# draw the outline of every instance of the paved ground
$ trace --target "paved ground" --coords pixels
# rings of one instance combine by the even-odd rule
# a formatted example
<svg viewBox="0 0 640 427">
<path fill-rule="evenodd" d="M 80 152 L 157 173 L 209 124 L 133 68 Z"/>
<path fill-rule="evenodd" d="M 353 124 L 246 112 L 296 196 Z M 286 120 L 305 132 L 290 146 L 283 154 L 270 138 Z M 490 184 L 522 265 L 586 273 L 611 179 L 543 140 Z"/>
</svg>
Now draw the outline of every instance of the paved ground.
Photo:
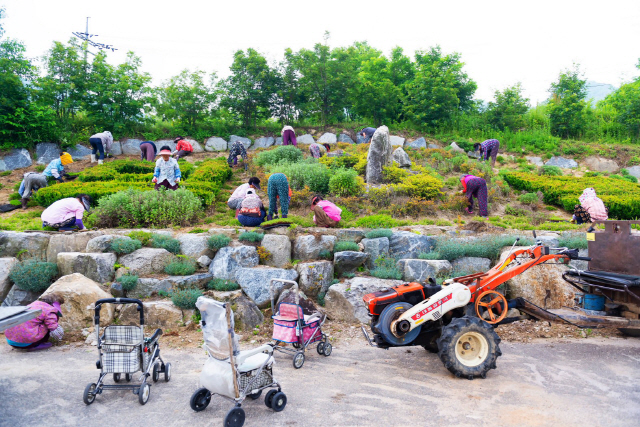
<svg viewBox="0 0 640 427">
<path fill-rule="evenodd" d="M 532 343 L 502 343 L 503 356 L 498 359 L 498 369 L 491 371 L 485 380 L 456 379 L 446 371 L 436 356 L 416 347 L 386 351 L 368 347 L 359 342 L 335 347 L 332 357 L 326 358 L 310 353 L 302 370 L 294 370 L 288 357 L 279 353 L 274 371 L 288 397 L 288 405 L 282 413 L 274 413 L 263 404 L 263 399 L 248 401 L 244 407 L 247 415 L 246 426 L 454 425 L 459 426 L 637 426 L 640 418 L 640 339 L 591 338 L 584 340 L 537 340 Z M 93 405 L 85 406 L 82 401 L 82 393 L 86 384 L 97 379 L 95 347 L 59 347 L 43 352 L 25 353 L 11 349 L 3 341 L 0 345 L 0 425 L 13 427 L 42 424 L 61 426 L 100 424 L 115 426 L 144 425 L 167 426 L 219 426 L 231 405 L 217 396 L 203 413 L 194 413 L 189 407 L 189 398 L 197 386 L 199 372 L 206 356 L 202 350 L 166 350 L 164 356 L 175 365 L 171 383 L 160 382 L 153 386 L 148 404 L 141 407 L 131 392 L 107 392 L 97 397 Z"/>
</svg>

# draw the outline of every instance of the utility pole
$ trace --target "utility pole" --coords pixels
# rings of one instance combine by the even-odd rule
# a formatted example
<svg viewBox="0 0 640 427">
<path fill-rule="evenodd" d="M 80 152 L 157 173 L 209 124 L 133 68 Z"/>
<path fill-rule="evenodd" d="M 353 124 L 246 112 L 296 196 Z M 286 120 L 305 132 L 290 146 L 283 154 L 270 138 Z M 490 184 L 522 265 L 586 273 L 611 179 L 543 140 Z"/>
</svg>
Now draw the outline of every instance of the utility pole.
<svg viewBox="0 0 640 427">
<path fill-rule="evenodd" d="M 90 53 L 95 56 L 95 54 L 89 51 L 88 48 L 89 46 L 94 47 L 100 50 L 106 49 L 113 51 L 118 50 L 111 45 L 95 42 L 90 38 L 98 35 L 93 34 L 89 34 L 89 21 L 90 17 L 87 17 L 86 24 L 86 29 L 84 33 L 78 32 L 72 32 L 72 34 L 84 42 L 84 59 L 85 65 L 87 62 L 87 54 Z"/>
</svg>

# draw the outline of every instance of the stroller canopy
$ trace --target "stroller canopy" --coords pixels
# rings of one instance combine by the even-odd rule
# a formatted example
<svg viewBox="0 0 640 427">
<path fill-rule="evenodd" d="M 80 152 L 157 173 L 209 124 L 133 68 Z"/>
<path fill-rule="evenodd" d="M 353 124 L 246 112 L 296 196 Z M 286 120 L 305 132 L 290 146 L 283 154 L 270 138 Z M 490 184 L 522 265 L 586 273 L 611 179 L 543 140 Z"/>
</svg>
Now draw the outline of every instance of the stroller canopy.
<svg viewBox="0 0 640 427">
<path fill-rule="evenodd" d="M 234 356 L 238 354 L 239 350 L 237 337 L 234 332 L 234 321 L 233 312 L 231 312 L 230 323 L 227 322 L 225 304 L 207 297 L 200 296 L 197 300 L 196 305 L 201 314 L 202 322 L 202 329 L 206 347 L 211 355 L 218 359 L 224 359 L 228 358 L 230 354 L 229 341 L 229 333 L 231 338 Z"/>
</svg>

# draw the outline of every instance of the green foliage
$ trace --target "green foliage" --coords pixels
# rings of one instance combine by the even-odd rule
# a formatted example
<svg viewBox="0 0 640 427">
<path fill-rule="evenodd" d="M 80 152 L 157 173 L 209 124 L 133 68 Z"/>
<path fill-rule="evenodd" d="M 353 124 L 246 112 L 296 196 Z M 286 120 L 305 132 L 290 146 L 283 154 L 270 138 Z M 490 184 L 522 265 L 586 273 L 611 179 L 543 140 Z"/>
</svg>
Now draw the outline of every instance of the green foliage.
<svg viewBox="0 0 640 427">
<path fill-rule="evenodd" d="M 557 166 L 545 165 L 541 167 L 540 166 L 539 175 L 554 176 L 562 176 L 563 174 L 561 168 Z"/>
<path fill-rule="evenodd" d="M 397 263 L 395 259 L 391 258 L 380 257 L 375 260 L 375 268 L 370 271 L 370 274 L 375 277 L 383 279 L 393 279 L 400 280 L 403 276 L 401 271 L 397 267 Z"/>
<path fill-rule="evenodd" d="M 222 292 L 232 291 L 236 290 L 240 288 L 238 284 L 230 280 L 220 279 L 221 278 L 216 278 L 207 283 L 207 289 L 218 291 L 224 291 Z"/>
<path fill-rule="evenodd" d="M 585 112 L 586 104 L 585 100 L 586 94 L 586 80 L 581 79 L 580 72 L 576 64 L 573 70 L 567 70 L 559 75 L 558 82 L 552 84 L 550 90 L 552 96 L 549 101 L 549 111 L 550 127 L 552 134 L 565 138 L 580 136 L 586 124 L 586 119 Z"/>
<path fill-rule="evenodd" d="M 187 127 L 192 128 L 207 118 L 216 100 L 218 93 L 215 86 L 216 74 L 212 73 L 208 77 L 204 71 L 197 71 L 191 72 L 186 69 L 162 84 L 156 93 L 158 97 L 156 104 L 158 109 L 158 114 L 167 120 L 177 120 Z"/>
<path fill-rule="evenodd" d="M 178 260 L 170 262 L 164 269 L 165 273 L 175 276 L 186 276 L 191 275 L 195 273 L 196 269 L 195 261 L 187 257 L 180 257 Z"/>
<path fill-rule="evenodd" d="M 332 251 L 324 249 L 319 252 L 318 257 L 320 259 L 331 260 L 333 259 L 333 255 Z"/>
<path fill-rule="evenodd" d="M 126 274 L 117 279 L 120 284 L 121 284 L 122 288 L 125 292 L 128 292 L 134 290 L 137 286 L 139 277 L 136 275 L 132 275 Z"/>
<path fill-rule="evenodd" d="M 433 176 L 423 173 L 417 175 L 413 175 L 406 179 L 399 187 L 408 193 L 412 197 L 422 200 L 429 200 L 437 198 L 442 194 L 441 190 L 444 184 L 441 180 Z"/>
<path fill-rule="evenodd" d="M 517 236 L 503 236 L 486 236 L 463 241 L 459 239 L 441 238 L 436 238 L 436 244 L 432 251 L 425 254 L 421 254 L 420 259 L 435 259 L 452 261 L 459 258 L 468 257 L 481 257 L 496 260 L 499 258 L 501 251 L 504 247 L 513 245 Z M 531 245 L 532 241 L 527 238 L 521 237 L 518 246 L 524 246 Z"/>
<path fill-rule="evenodd" d="M 339 241 L 335 243 L 334 248 L 334 252 L 349 251 L 358 251 L 360 250 L 358 244 L 352 241 Z"/>
<path fill-rule="evenodd" d="M 336 196 L 341 197 L 358 196 L 362 191 L 362 187 L 358 180 L 358 174 L 354 169 L 346 170 L 336 170 L 330 178 L 328 187 L 330 193 Z"/>
<path fill-rule="evenodd" d="M 269 221 L 264 221 L 260 226 L 265 226 L 277 224 L 289 224 L 306 228 L 310 227 L 314 227 L 315 225 L 310 217 L 303 217 L 290 215 L 286 218 L 282 218 L 276 219 Z"/>
<path fill-rule="evenodd" d="M 195 228 L 191 230 L 187 233 L 194 234 L 200 234 L 205 233 L 208 231 L 200 228 Z"/>
<path fill-rule="evenodd" d="M 353 272 L 343 272 L 341 276 L 342 277 L 347 278 L 347 279 L 355 277 L 355 273 Z"/>
<path fill-rule="evenodd" d="M 325 302 L 326 292 L 319 292 L 317 298 L 317 302 L 320 306 L 324 307 L 325 306 Z M 339 281 L 338 282 L 339 284 Z"/>
<path fill-rule="evenodd" d="M 385 182 L 392 183 L 396 183 L 394 184 L 400 183 L 406 180 L 410 175 L 409 171 L 405 169 L 393 165 L 388 167 L 383 167 L 383 178 Z"/>
<path fill-rule="evenodd" d="M 486 114 L 488 123 L 497 129 L 502 130 L 508 129 L 512 131 L 515 131 L 525 126 L 525 120 L 524 116 L 529 108 L 529 99 L 523 97 L 522 92 L 523 90 L 519 82 L 517 84 L 506 88 L 502 91 L 495 91 L 495 102 L 489 102 Z"/>
<path fill-rule="evenodd" d="M 171 295 L 171 299 L 174 305 L 179 308 L 187 310 L 194 309 L 197 307 L 195 305 L 198 298 L 203 295 L 202 291 L 198 289 L 186 289 L 184 290 L 176 290 L 172 291 Z"/>
<path fill-rule="evenodd" d="M 144 231 L 138 230 L 134 230 L 126 235 L 132 239 L 139 240 L 143 247 L 144 246 L 148 246 L 153 238 L 152 233 Z"/>
<path fill-rule="evenodd" d="M 20 289 L 26 291 L 40 293 L 46 290 L 54 280 L 58 273 L 58 268 L 56 263 L 51 263 L 42 261 L 35 259 L 28 259 L 17 264 L 12 268 L 8 278 Z"/>
<path fill-rule="evenodd" d="M 216 251 L 226 246 L 228 246 L 232 239 L 225 235 L 219 234 L 215 234 L 208 238 L 207 243 L 209 248 Z"/>
<path fill-rule="evenodd" d="M 309 187 L 310 190 L 315 193 L 326 194 L 329 190 L 329 182 L 333 172 L 326 165 L 319 163 L 314 159 L 309 159 L 296 163 L 279 163 L 271 168 L 271 173 L 282 173 L 287 176 L 289 184 L 292 189 L 299 190 Z"/>
<path fill-rule="evenodd" d="M 143 246 L 140 241 L 135 239 L 117 238 L 111 242 L 110 246 L 110 250 L 115 253 L 120 255 L 121 254 L 128 254 L 133 252 L 139 249 Z"/>
<path fill-rule="evenodd" d="M 10 216 L 6 215 L 0 215 L 0 230 L 18 231 L 31 230 L 38 230 L 42 229 L 42 220 L 39 218 L 43 211 L 31 211 L 27 212 L 17 212 Z M 17 194 L 16 192 L 11 194 Z"/>
<path fill-rule="evenodd" d="M 254 243 L 261 242 L 264 237 L 264 235 L 265 234 L 252 231 L 248 232 L 244 232 L 239 235 L 238 240 L 241 241 L 252 242 Z"/>
<path fill-rule="evenodd" d="M 366 238 L 369 239 L 384 237 L 390 238 L 393 233 L 393 231 L 388 229 L 376 229 L 368 232 L 365 235 Z"/>
<path fill-rule="evenodd" d="M 518 199 L 521 203 L 526 204 L 535 204 L 539 202 L 539 201 L 538 197 L 536 193 L 526 193 L 518 197 Z"/>
<path fill-rule="evenodd" d="M 163 248 L 170 252 L 174 254 L 179 254 L 181 250 L 181 246 L 180 241 L 176 239 L 166 235 L 160 234 L 152 234 L 152 246 L 155 248 Z"/>
<path fill-rule="evenodd" d="M 361 217 L 356 220 L 356 226 L 364 228 L 391 228 L 405 225 L 408 223 L 405 221 L 398 220 L 386 214 L 379 214 L 377 215 L 365 216 Z"/>
<path fill-rule="evenodd" d="M 558 247 L 566 247 L 570 249 L 588 249 L 588 242 L 585 235 L 581 233 L 580 234 L 570 233 L 563 233 L 559 239 Z"/>
<path fill-rule="evenodd" d="M 208 159 L 202 162 L 189 178 L 189 182 L 212 183 L 219 189 L 224 182 L 232 176 L 232 172 L 224 157 L 218 157 L 213 159 Z"/>
<path fill-rule="evenodd" d="M 302 151 L 294 146 L 290 145 L 285 146 L 279 146 L 271 150 L 260 152 L 256 157 L 255 162 L 258 166 L 263 167 L 275 165 L 281 162 L 284 163 L 295 163 L 301 161 L 303 157 Z"/>
</svg>

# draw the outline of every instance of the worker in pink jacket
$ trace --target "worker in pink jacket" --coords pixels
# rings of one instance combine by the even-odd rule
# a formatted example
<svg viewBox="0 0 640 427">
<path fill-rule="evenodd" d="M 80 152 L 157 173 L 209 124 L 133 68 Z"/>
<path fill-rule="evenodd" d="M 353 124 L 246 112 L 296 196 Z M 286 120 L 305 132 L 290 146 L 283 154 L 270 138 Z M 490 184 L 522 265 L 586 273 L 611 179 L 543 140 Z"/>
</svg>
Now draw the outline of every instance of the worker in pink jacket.
<svg viewBox="0 0 640 427">
<path fill-rule="evenodd" d="M 322 199 L 322 197 L 316 195 L 312 198 L 311 205 L 311 209 L 314 214 L 313 221 L 317 226 L 331 228 L 336 227 L 341 219 L 341 209 L 334 204 L 328 201 Z"/>
<path fill-rule="evenodd" d="M 51 337 L 58 340 L 62 339 L 64 333 L 62 328 L 58 322 L 59 317 L 62 316 L 60 305 L 64 303 L 64 297 L 54 292 L 44 295 L 28 306 L 30 309 L 41 310 L 41 314 L 35 318 L 6 330 L 5 335 L 8 344 L 15 348 L 30 350 L 39 350 L 48 348 L 52 346 L 48 339 Z"/>
</svg>

